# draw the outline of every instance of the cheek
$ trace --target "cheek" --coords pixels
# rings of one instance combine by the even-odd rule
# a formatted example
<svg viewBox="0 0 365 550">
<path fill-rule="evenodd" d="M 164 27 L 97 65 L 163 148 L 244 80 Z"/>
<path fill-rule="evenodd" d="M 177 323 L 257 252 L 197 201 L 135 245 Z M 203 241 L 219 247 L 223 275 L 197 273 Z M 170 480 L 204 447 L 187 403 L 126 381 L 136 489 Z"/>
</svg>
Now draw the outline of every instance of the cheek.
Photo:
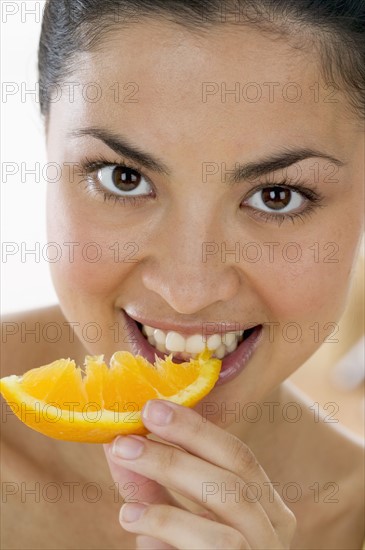
<svg viewBox="0 0 365 550">
<path fill-rule="evenodd" d="M 313 317 L 313 314 L 322 316 L 328 314 L 333 315 L 337 308 L 339 295 L 338 289 L 339 283 L 336 279 L 336 264 L 315 263 L 308 253 L 306 258 L 295 263 L 282 259 L 279 265 L 270 267 L 270 281 L 259 291 L 262 298 L 268 306 L 272 317 L 280 321 L 286 321 L 291 320 L 300 322 Z"/>
<path fill-rule="evenodd" d="M 121 239 L 117 228 L 103 225 L 90 214 L 81 208 L 77 210 L 70 206 L 70 201 L 59 193 L 50 192 L 48 196 L 48 220 L 47 224 L 48 240 L 58 244 L 62 252 L 59 260 L 51 265 L 51 273 L 57 292 L 63 300 L 77 300 L 79 296 L 86 296 L 92 301 L 93 297 L 105 297 L 105 305 L 110 303 L 118 295 L 118 291 L 126 277 L 136 264 L 137 254 L 140 247 L 133 237 L 132 230 L 124 231 Z"/>
<path fill-rule="evenodd" d="M 278 243 L 270 262 L 265 262 L 261 270 L 261 276 L 257 278 L 256 292 L 266 304 L 272 319 L 284 322 L 292 320 L 301 323 L 323 320 L 327 322 L 337 322 L 343 311 L 351 282 L 351 273 L 355 265 L 362 233 L 357 222 L 355 227 L 351 227 L 351 220 L 348 224 L 341 228 L 331 226 L 323 227 L 320 235 L 316 234 L 300 240 L 294 237 L 289 241 Z"/>
</svg>

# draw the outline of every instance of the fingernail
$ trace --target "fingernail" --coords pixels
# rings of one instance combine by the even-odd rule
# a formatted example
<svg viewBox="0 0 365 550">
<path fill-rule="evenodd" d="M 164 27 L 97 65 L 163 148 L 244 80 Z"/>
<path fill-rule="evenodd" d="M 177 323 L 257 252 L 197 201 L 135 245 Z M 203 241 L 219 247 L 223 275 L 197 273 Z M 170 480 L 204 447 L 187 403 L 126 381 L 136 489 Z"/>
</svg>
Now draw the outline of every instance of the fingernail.
<svg viewBox="0 0 365 550">
<path fill-rule="evenodd" d="M 157 425 L 166 425 L 171 422 L 173 415 L 173 410 L 168 403 L 154 400 L 149 400 L 146 404 L 143 409 L 142 414 L 143 418 Z"/>
<path fill-rule="evenodd" d="M 136 521 L 140 518 L 147 506 L 143 504 L 139 503 L 125 503 L 121 508 L 120 513 L 120 517 L 121 521 L 128 522 L 132 522 Z"/>
<path fill-rule="evenodd" d="M 142 454 L 144 447 L 143 442 L 135 437 L 131 436 L 119 436 L 114 442 L 112 448 L 112 453 L 116 456 L 120 458 L 127 459 L 134 459 L 138 457 Z"/>
</svg>

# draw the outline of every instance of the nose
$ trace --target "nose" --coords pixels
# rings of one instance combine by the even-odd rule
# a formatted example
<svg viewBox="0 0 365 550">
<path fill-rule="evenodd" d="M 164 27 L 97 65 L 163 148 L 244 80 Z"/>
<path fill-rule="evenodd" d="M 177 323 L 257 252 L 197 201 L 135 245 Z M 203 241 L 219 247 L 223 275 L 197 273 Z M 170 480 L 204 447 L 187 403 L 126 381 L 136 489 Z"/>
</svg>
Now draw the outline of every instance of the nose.
<svg viewBox="0 0 365 550">
<path fill-rule="evenodd" d="M 150 269 L 143 275 L 143 281 L 146 288 L 160 295 L 169 306 L 175 311 L 181 314 L 192 315 L 206 308 L 219 301 L 228 301 L 232 300 L 237 292 L 238 286 L 238 276 L 233 269 L 228 268 L 218 271 L 209 266 L 202 267 L 192 263 L 182 263 L 178 258 L 173 258 L 173 265 L 169 266 L 166 265 L 162 268 L 161 264 Z"/>
<path fill-rule="evenodd" d="M 240 275 L 235 265 L 231 263 L 230 258 L 222 259 L 220 247 L 221 243 L 219 238 L 212 239 L 211 233 L 208 240 L 207 230 L 203 228 L 199 231 L 197 225 L 186 219 L 180 224 L 176 219 L 172 230 L 166 230 L 153 254 L 145 263 L 142 273 L 142 281 L 147 289 L 156 293 L 175 311 L 180 314 L 192 315 L 201 311 L 219 301 L 228 302 L 234 299 L 238 291 L 240 283 Z M 199 225 L 203 225 L 200 220 Z"/>
</svg>

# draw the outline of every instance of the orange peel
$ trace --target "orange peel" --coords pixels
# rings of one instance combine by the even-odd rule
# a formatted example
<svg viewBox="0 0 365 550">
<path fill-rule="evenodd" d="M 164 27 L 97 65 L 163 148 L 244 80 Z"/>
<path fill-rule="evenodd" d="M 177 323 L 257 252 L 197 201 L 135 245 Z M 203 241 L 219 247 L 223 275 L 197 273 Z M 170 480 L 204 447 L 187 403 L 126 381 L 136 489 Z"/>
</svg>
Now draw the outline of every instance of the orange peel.
<svg viewBox="0 0 365 550">
<path fill-rule="evenodd" d="M 0 379 L 0 391 L 15 415 L 29 427 L 47 436 L 63 440 L 93 443 L 107 443 L 120 434 L 147 434 L 148 430 L 144 426 L 141 417 L 141 410 L 148 399 L 163 399 L 189 407 L 193 407 L 211 391 L 217 381 L 221 367 L 221 360 L 211 357 L 211 352 L 207 349 L 195 358 L 183 363 L 174 363 L 172 355 L 161 359 L 157 357 L 154 366 L 143 357 L 124 351 L 118 351 L 112 356 L 109 367 L 105 364 L 103 355 L 86 356 L 83 369 L 76 366 L 75 361 L 68 359 L 59 359 L 47 365 L 29 370 L 22 376 L 11 375 Z"/>
</svg>

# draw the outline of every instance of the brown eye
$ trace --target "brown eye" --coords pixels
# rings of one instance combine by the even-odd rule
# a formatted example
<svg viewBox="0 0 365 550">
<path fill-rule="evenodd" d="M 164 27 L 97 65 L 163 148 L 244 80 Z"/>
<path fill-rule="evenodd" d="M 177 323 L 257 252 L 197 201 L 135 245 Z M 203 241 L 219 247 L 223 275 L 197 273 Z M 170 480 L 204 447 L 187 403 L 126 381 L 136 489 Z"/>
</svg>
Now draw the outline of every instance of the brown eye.
<svg viewBox="0 0 365 550">
<path fill-rule="evenodd" d="M 111 178 L 115 187 L 121 191 L 131 191 L 135 189 L 140 184 L 142 177 L 138 172 L 133 169 L 121 166 L 117 166 L 113 170 Z"/>
<path fill-rule="evenodd" d="M 282 186 L 268 186 L 251 195 L 244 203 L 246 205 L 257 210 L 274 213 L 275 212 L 285 213 L 295 211 L 301 208 L 305 204 L 306 200 L 302 193 Z"/>
<path fill-rule="evenodd" d="M 128 196 L 149 195 L 151 192 L 151 186 L 146 180 L 138 171 L 131 168 L 120 165 L 106 165 L 98 170 L 97 174 L 97 178 L 101 186 L 110 192 L 118 196 Z"/>
<path fill-rule="evenodd" d="M 263 203 L 269 208 L 276 210 L 280 210 L 286 207 L 290 203 L 291 197 L 292 192 L 288 189 L 280 187 L 273 187 L 269 188 L 266 188 L 261 191 L 261 195 Z"/>
</svg>

